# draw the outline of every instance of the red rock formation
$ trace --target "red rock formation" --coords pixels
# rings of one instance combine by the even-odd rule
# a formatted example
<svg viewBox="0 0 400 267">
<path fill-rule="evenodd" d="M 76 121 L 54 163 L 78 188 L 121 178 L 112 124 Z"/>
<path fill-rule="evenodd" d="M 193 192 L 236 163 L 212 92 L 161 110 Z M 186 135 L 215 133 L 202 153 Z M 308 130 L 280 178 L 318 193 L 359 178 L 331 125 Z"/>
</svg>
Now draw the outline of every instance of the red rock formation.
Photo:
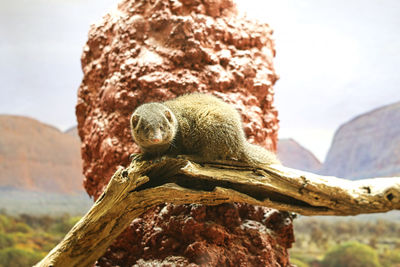
<svg viewBox="0 0 400 267">
<path fill-rule="evenodd" d="M 271 209 L 243 204 L 235 203 L 215 206 L 193 205 L 174 205 L 168 204 L 162 205 L 145 214 L 142 218 L 137 219 L 132 222 L 131 226 L 126 232 L 123 240 L 116 242 L 98 262 L 98 266 L 131 266 L 136 263 L 140 266 L 151 263 L 149 266 L 184 266 L 199 266 L 289 266 L 286 248 L 290 247 L 293 241 L 292 222 L 286 213 L 281 213 Z M 175 265 L 166 265 L 171 259 Z M 271 231 L 278 235 L 270 235 Z"/>
<path fill-rule="evenodd" d="M 98 197 L 118 166 L 128 164 L 130 154 L 139 150 L 130 137 L 129 118 L 135 107 L 145 102 L 165 100 L 186 93 L 198 91 L 213 94 L 234 105 L 242 114 L 245 131 L 251 141 L 275 151 L 278 127 L 277 112 L 273 106 L 273 85 L 277 79 L 272 63 L 275 52 L 271 37 L 272 31 L 268 25 L 237 18 L 235 6 L 231 0 L 174 0 L 166 1 L 124 0 L 119 4 L 118 9 L 105 16 L 102 21 L 91 27 L 88 40 L 81 59 L 84 76 L 79 92 L 76 110 L 79 134 L 82 141 L 82 155 L 84 162 L 85 187 L 90 196 Z M 207 260 L 215 264 L 224 262 L 246 264 L 258 263 L 264 266 L 287 266 L 287 249 L 292 242 L 291 223 L 283 230 L 276 225 L 269 227 L 279 239 L 275 239 L 267 232 L 263 221 L 270 221 L 270 211 L 246 205 L 240 209 L 247 214 L 257 210 L 261 214 L 250 225 L 246 225 L 247 217 L 239 212 L 237 206 L 206 207 L 196 205 L 178 206 L 166 205 L 166 216 L 182 218 L 169 223 L 159 214 L 161 207 L 149 212 L 133 222 L 131 226 L 116 242 L 111 249 L 98 263 L 101 267 L 115 264 L 163 262 L 202 263 Z M 222 223 L 217 215 L 213 215 L 217 209 L 226 209 L 235 214 L 231 216 L 236 223 Z M 203 214 L 201 220 L 190 214 L 197 209 Z M 151 230 L 151 225 L 161 227 L 156 229 Z M 166 255 L 180 257 L 172 259 Z M 194 233 L 202 233 L 202 238 Z M 257 241 L 257 246 L 249 245 Z"/>
<path fill-rule="evenodd" d="M 142 1 L 123 1 L 117 10 L 105 16 L 103 21 L 91 27 L 87 44 L 82 55 L 83 81 L 80 87 L 76 111 L 79 127 L 79 134 L 83 142 L 82 154 L 84 161 L 85 186 L 90 195 L 97 197 L 108 180 L 118 164 L 127 164 L 129 154 L 139 150 L 132 142 L 129 131 L 129 117 L 133 110 L 140 104 L 151 101 L 167 100 L 183 93 L 198 91 L 212 93 L 235 105 L 243 114 L 244 128 L 250 140 L 271 149 L 276 150 L 277 122 L 277 113 L 273 106 L 273 85 L 277 78 L 272 65 L 272 60 L 275 53 L 271 37 L 272 31 L 267 25 L 236 18 L 234 5 L 230 0 L 210 1 Z"/>
</svg>

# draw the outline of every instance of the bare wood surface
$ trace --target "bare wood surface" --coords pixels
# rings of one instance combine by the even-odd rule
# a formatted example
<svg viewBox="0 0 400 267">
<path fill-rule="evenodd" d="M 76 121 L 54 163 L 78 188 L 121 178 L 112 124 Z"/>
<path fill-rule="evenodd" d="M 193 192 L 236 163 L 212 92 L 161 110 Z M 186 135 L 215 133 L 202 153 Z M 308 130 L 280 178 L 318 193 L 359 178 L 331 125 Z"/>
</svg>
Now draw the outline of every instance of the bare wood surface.
<svg viewBox="0 0 400 267">
<path fill-rule="evenodd" d="M 130 223 L 134 219 L 150 208 L 162 203 L 168 202 L 178 204 L 199 203 L 209 205 L 215 205 L 228 202 L 243 202 L 299 213 L 305 215 L 353 215 L 367 213 L 385 212 L 391 210 L 400 209 L 400 177 L 372 179 L 353 181 L 331 177 L 321 176 L 292 169 L 279 165 L 252 167 L 238 163 L 230 162 L 198 163 L 185 159 L 166 158 L 158 162 L 135 161 L 126 169 L 120 168 L 115 173 L 104 192 L 85 216 L 78 222 L 58 245 L 40 262 L 35 266 L 90 266 L 103 254 L 113 241 Z"/>
</svg>

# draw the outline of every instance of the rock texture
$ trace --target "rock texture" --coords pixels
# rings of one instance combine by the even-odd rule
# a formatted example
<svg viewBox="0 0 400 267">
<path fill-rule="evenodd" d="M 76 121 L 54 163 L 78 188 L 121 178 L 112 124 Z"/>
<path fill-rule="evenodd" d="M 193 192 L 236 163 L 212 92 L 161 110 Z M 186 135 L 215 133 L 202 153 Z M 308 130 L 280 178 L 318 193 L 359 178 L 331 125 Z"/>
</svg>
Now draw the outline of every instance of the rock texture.
<svg viewBox="0 0 400 267">
<path fill-rule="evenodd" d="M 126 1 L 121 2 L 118 9 L 106 15 L 102 21 L 91 27 L 88 40 L 81 59 L 84 77 L 79 90 L 78 103 L 76 107 L 79 134 L 83 142 L 82 153 L 84 161 L 85 186 L 89 194 L 97 197 L 108 180 L 103 177 L 110 177 L 118 164 L 127 164 L 129 154 L 139 150 L 132 142 L 129 131 L 129 116 L 138 105 L 146 102 L 166 100 L 181 94 L 197 91 L 212 93 L 235 105 L 242 112 L 245 131 L 251 140 L 275 151 L 278 126 L 277 121 L 277 112 L 273 106 L 273 85 L 277 79 L 272 63 L 275 52 L 271 35 L 273 30 L 267 25 L 235 18 L 235 7 L 231 0 L 207 1 L 188 0 L 184 1 Z"/>
<path fill-rule="evenodd" d="M 277 79 L 272 63 L 275 52 L 271 29 L 268 25 L 237 18 L 235 6 L 231 0 L 199 1 L 195 0 L 143 1 L 124 0 L 119 4 L 118 9 L 106 15 L 103 20 L 91 27 L 88 40 L 81 59 L 84 77 L 79 90 L 76 111 L 79 135 L 82 141 L 82 156 L 84 161 L 85 187 L 90 195 L 98 198 L 118 165 L 128 165 L 130 153 L 139 152 L 130 135 L 129 119 L 132 112 L 140 104 L 152 101 L 163 101 L 185 93 L 198 91 L 213 94 L 234 105 L 242 114 L 245 131 L 250 141 L 275 151 L 278 127 L 277 112 L 273 106 L 273 85 Z M 263 266 L 288 266 L 287 250 L 293 240 L 291 233 L 292 223 L 283 219 L 272 226 L 275 218 L 284 215 L 264 209 L 248 206 L 240 212 L 237 206 L 206 207 L 197 205 L 177 206 L 166 205 L 146 213 L 121 235 L 110 250 L 97 264 L 101 266 L 136 263 L 140 266 L 158 266 L 162 263 L 176 265 L 208 266 L 229 265 L 235 263 L 244 266 L 255 264 Z M 224 222 L 223 214 L 232 219 L 232 223 Z M 256 218 L 247 215 L 258 209 Z M 283 220 L 288 224 L 280 228 Z"/>
<path fill-rule="evenodd" d="M 147 213 L 141 218 L 133 221 L 130 228 L 125 232 L 125 240 L 116 242 L 98 262 L 97 266 L 133 266 L 172 266 L 289 266 L 287 249 L 294 242 L 292 222 L 288 214 L 262 207 L 258 207 L 245 204 L 234 203 L 215 206 L 193 205 L 177 205 L 167 204 L 159 206 L 152 211 Z M 271 231 L 277 234 L 271 236 Z M 125 249 L 130 246 L 130 250 Z"/>
<path fill-rule="evenodd" d="M 330 149 L 323 167 L 323 173 L 329 175 L 352 179 L 357 179 L 370 177 L 391 176 L 400 175 L 400 102 L 394 104 L 382 107 L 359 116 L 341 126 L 336 132 Z"/>
<path fill-rule="evenodd" d="M 277 154 L 279 159 L 282 163 L 285 166 L 301 170 L 312 172 L 319 172 L 322 167 L 321 163 L 314 155 L 314 154 L 302 146 L 292 139 L 279 139 L 277 147 Z"/>
<path fill-rule="evenodd" d="M 83 177 L 81 169 L 82 165 L 79 148 L 80 148 L 79 140 L 69 135 L 63 133 L 51 126 L 39 122 L 30 118 L 18 116 L 4 115 L 0 115 L 0 187 L 10 187 L 15 189 L 59 193 L 70 193 L 83 192 L 82 181 Z"/>
</svg>

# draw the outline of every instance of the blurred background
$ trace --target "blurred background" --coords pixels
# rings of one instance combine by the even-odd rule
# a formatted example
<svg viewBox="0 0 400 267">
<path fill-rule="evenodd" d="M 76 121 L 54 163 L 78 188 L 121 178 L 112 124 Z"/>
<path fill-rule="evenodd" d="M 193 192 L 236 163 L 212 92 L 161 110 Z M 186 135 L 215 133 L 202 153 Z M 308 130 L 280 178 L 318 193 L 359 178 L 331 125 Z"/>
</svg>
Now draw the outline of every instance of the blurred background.
<svg viewBox="0 0 400 267">
<path fill-rule="evenodd" d="M 238 8 L 243 15 L 270 24 L 274 30 L 277 54 L 274 66 L 281 78 L 275 86 L 275 104 L 279 113 L 280 124 L 278 154 L 285 165 L 308 171 L 351 179 L 400 175 L 400 76 L 398 72 L 400 65 L 400 2 L 396 0 L 346 0 L 328 1 L 306 0 L 265 0 L 253 1 L 237 0 Z M 26 259 L 27 263 L 43 256 L 90 207 L 92 202 L 83 191 L 80 155 L 80 142 L 76 132 L 75 106 L 78 88 L 82 78 L 80 57 L 90 26 L 118 4 L 117 0 L 56 0 L 16 0 L 0 2 L 0 75 L 2 82 L 0 104 L 0 267 L 3 255 L 14 255 L 15 259 Z M 382 266 L 400 266 L 400 216 L 397 211 L 390 214 L 349 218 L 301 218 L 296 221 L 296 242 L 292 252 L 293 261 L 310 266 L 324 257 L 329 250 L 347 241 L 357 241 L 352 245 L 363 251 L 365 244 L 378 256 Z"/>
</svg>

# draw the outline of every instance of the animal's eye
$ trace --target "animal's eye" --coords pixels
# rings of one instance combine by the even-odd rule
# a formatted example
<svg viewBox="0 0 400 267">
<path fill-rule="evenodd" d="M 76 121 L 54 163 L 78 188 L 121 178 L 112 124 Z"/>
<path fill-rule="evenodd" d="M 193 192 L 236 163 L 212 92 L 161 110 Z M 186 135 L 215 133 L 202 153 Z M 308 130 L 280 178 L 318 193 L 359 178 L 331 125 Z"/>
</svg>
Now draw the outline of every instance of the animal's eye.
<svg viewBox="0 0 400 267">
<path fill-rule="evenodd" d="M 164 124 L 163 126 L 162 124 L 160 127 L 160 130 L 164 130 L 165 128 Z"/>
<path fill-rule="evenodd" d="M 148 132 L 148 128 L 141 128 L 141 132 L 143 133 L 147 133 Z"/>
</svg>

